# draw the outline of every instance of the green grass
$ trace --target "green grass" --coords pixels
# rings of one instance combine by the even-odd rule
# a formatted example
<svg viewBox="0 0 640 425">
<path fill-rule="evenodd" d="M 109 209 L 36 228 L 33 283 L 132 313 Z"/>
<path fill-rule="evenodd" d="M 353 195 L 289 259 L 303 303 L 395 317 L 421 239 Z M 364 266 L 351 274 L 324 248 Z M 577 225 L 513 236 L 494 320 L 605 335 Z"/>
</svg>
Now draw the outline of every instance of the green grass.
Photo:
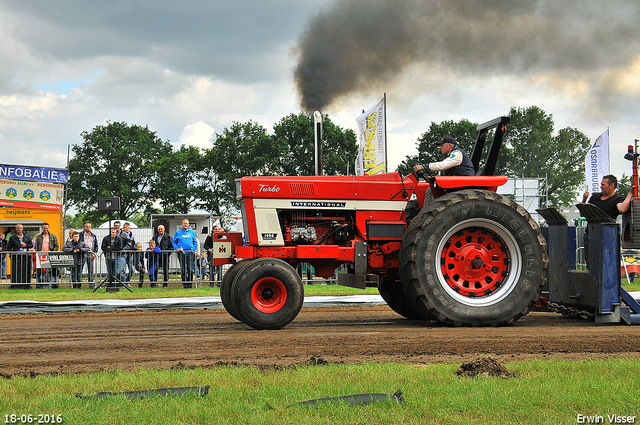
<svg viewBox="0 0 640 425">
<path fill-rule="evenodd" d="M 622 280 L 622 284 L 624 289 L 630 292 L 631 291 L 640 291 L 640 277 L 636 278 L 635 278 L 633 282 L 628 282 L 628 280 L 627 279 L 623 277 Z"/>
<path fill-rule="evenodd" d="M 123 288 L 119 293 L 106 293 L 104 287 L 93 293 L 85 282 L 82 289 L 75 289 L 69 288 L 67 283 L 61 284 L 58 289 L 30 289 L 26 290 L 16 289 L 10 289 L 6 286 L 0 286 L 0 301 L 26 300 L 39 301 L 63 301 L 87 299 L 135 299 L 158 298 L 189 297 L 197 297 L 220 296 L 220 288 L 205 286 L 196 288 L 184 289 L 180 283 L 170 283 L 169 288 L 150 288 L 148 281 L 143 288 L 137 288 L 137 282 L 132 282 L 132 293 Z M 373 294 L 378 294 L 377 288 L 368 288 L 364 290 L 345 287 L 337 285 L 313 284 L 315 285 L 305 285 L 305 296 L 316 296 L 323 295 L 327 296 Z"/>
<path fill-rule="evenodd" d="M 86 299 L 136 299 L 159 298 L 196 297 L 220 296 L 219 288 L 206 286 L 188 289 L 184 289 L 179 282 L 171 282 L 169 288 L 150 288 L 146 281 L 143 288 L 137 288 L 137 282 L 132 282 L 132 293 L 124 289 L 116 293 L 108 293 L 102 288 L 93 293 L 84 282 L 82 289 L 70 289 L 67 283 L 60 284 L 60 289 L 37 289 L 33 288 L 28 290 L 10 289 L 5 285 L 0 285 L 0 301 L 26 300 L 41 301 L 64 301 Z M 378 294 L 377 288 L 370 287 L 363 290 L 335 285 L 316 284 L 312 285 L 305 285 L 305 296 L 374 295 Z M 629 283 L 623 277 L 622 282 L 624 288 L 628 291 L 640 291 L 640 278 L 634 279 L 634 283 Z"/>
<path fill-rule="evenodd" d="M 640 416 L 640 363 L 636 360 L 609 359 L 580 361 L 540 360 L 507 363 L 506 367 L 515 374 L 515 378 L 459 378 L 454 374 L 460 364 L 429 364 L 423 365 L 381 364 L 305 366 L 277 370 L 227 366 L 203 369 L 116 371 L 91 374 L 21 377 L 0 380 L 0 418 L 3 422 L 6 414 L 61 414 L 65 424 L 279 424 L 574 424 L 578 415 L 608 415 Z M 305 400 L 362 393 L 393 393 L 400 388 L 404 392 L 404 405 L 385 402 L 362 406 L 336 405 L 282 408 Z M 167 387 L 200 386 L 211 384 L 210 393 L 203 397 L 192 395 L 131 400 L 121 396 L 102 399 L 81 399 L 74 397 L 76 392 L 88 395 L 104 392 L 132 391 Z"/>
</svg>

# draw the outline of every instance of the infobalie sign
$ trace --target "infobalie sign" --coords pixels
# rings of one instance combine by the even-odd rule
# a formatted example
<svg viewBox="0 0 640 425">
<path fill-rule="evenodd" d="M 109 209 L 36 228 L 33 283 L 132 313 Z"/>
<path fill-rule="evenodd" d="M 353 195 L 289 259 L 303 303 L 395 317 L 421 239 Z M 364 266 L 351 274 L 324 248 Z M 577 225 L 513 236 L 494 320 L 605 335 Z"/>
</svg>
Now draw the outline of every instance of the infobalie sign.
<svg viewBox="0 0 640 425">
<path fill-rule="evenodd" d="M 49 182 L 63 184 L 67 183 L 68 179 L 68 171 L 64 169 L 39 167 L 0 164 L 0 178 L 19 180 L 23 180 L 43 182 Z"/>
</svg>

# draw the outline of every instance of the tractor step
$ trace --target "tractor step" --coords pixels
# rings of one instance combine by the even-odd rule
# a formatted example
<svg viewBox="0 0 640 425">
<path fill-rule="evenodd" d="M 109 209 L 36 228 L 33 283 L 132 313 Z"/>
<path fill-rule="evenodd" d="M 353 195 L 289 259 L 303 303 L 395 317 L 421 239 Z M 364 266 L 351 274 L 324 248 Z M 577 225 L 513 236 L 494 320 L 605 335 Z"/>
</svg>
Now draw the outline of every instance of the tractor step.
<svg viewBox="0 0 640 425">
<path fill-rule="evenodd" d="M 357 274 L 337 273 L 337 283 L 338 285 L 350 287 L 360 289 L 364 289 L 367 287 L 377 287 L 379 282 L 379 276 L 372 274 Z"/>
</svg>

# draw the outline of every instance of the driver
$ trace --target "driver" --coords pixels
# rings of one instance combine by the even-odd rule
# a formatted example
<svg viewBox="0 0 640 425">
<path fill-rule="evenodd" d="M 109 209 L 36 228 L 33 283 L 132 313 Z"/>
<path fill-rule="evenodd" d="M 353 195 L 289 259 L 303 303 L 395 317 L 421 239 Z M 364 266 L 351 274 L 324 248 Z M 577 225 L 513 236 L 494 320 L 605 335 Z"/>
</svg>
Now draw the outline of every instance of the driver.
<svg viewBox="0 0 640 425">
<path fill-rule="evenodd" d="M 439 145 L 441 153 L 447 157 L 442 161 L 423 165 L 415 165 L 413 168 L 414 172 L 425 170 L 429 172 L 433 172 L 444 171 L 446 176 L 475 176 L 475 171 L 473 165 L 467 153 L 457 145 L 456 139 L 451 136 L 446 136 L 442 139 L 434 144 Z"/>
</svg>

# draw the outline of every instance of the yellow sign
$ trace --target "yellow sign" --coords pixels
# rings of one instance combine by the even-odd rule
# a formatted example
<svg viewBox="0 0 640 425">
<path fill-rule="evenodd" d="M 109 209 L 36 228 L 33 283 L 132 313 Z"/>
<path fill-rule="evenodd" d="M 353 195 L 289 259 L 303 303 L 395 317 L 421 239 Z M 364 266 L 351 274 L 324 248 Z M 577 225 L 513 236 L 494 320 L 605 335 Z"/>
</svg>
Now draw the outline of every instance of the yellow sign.
<svg viewBox="0 0 640 425">
<path fill-rule="evenodd" d="M 8 217 L 15 218 L 22 218 L 31 217 L 32 215 L 32 211 L 27 209 L 5 209 L 5 217 L 8 218 Z"/>
<path fill-rule="evenodd" d="M 364 149 L 364 162 L 365 174 L 372 175 L 385 172 L 386 166 L 385 162 L 378 163 L 378 159 L 376 156 L 376 149 L 378 149 L 378 144 L 376 138 L 378 126 L 378 113 L 374 111 L 374 113 L 366 117 L 366 122 L 365 139 L 366 143 Z"/>
</svg>

